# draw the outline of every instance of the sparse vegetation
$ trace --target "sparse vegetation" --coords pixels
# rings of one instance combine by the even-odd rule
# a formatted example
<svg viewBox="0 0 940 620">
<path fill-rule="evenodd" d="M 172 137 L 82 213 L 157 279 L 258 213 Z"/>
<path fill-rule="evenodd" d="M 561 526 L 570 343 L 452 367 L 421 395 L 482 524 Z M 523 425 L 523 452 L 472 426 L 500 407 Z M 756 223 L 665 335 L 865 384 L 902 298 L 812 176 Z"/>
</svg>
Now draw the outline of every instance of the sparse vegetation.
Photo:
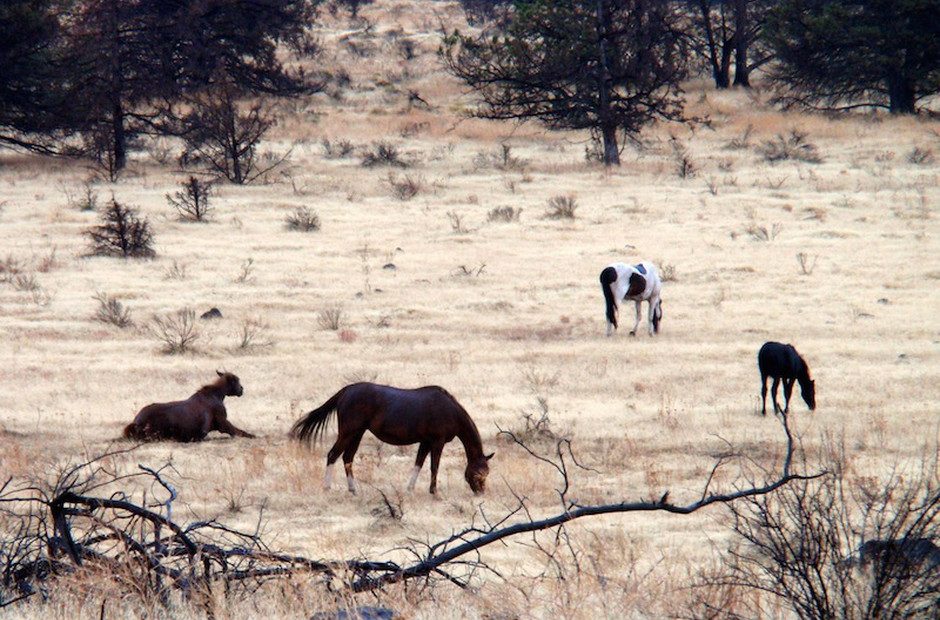
<svg viewBox="0 0 940 620">
<path fill-rule="evenodd" d="M 298 207 L 286 217 L 285 221 L 287 229 L 293 231 L 308 232 L 320 230 L 321 222 L 318 214 L 305 206 Z"/>
<path fill-rule="evenodd" d="M 407 174 L 399 176 L 390 173 L 387 179 L 393 196 L 401 201 L 408 201 L 415 197 L 421 192 L 425 185 L 424 181 L 421 177 Z"/>
<path fill-rule="evenodd" d="M 796 160 L 811 163 L 821 163 L 822 159 L 816 146 L 806 141 L 806 134 L 795 129 L 791 129 L 788 135 L 778 134 L 772 139 L 762 143 L 757 150 L 767 161 L 774 162 L 786 160 Z"/>
<path fill-rule="evenodd" d="M 549 199 L 546 212 L 546 217 L 550 219 L 575 219 L 578 206 L 575 196 L 570 194 L 568 195 L 556 195 Z"/>
<path fill-rule="evenodd" d="M 170 355 L 183 354 L 192 351 L 195 344 L 201 336 L 197 326 L 195 310 L 188 308 L 184 308 L 177 311 L 161 315 L 154 315 L 147 327 L 150 334 L 163 344 L 162 351 Z"/>
<path fill-rule="evenodd" d="M 247 352 L 270 347 L 274 344 L 269 335 L 270 331 L 270 326 L 259 317 L 250 317 L 242 320 L 239 324 L 236 334 L 236 349 L 243 352 Z"/>
<path fill-rule="evenodd" d="M 317 313 L 317 323 L 320 328 L 325 330 L 338 331 L 344 322 L 344 311 L 341 305 L 332 305 L 320 309 Z"/>
<path fill-rule="evenodd" d="M 756 241 L 769 242 L 775 240 L 782 229 L 782 225 L 778 223 L 774 223 L 768 226 L 754 224 L 750 225 L 745 229 L 752 239 Z"/>
<path fill-rule="evenodd" d="M 811 275 L 815 268 L 818 258 L 817 254 L 810 257 L 806 252 L 800 252 L 795 255 L 800 266 L 801 273 L 804 275 Z"/>
<path fill-rule="evenodd" d="M 93 298 L 99 303 L 95 313 L 94 318 L 98 321 L 105 323 L 110 324 L 122 329 L 129 327 L 133 324 L 130 314 L 130 310 L 117 298 L 102 292 L 98 292 Z"/>
<path fill-rule="evenodd" d="M 696 175 L 698 168 L 693 161 L 686 145 L 681 142 L 673 135 L 670 139 L 670 146 L 672 150 L 676 174 L 683 179 L 692 177 Z"/>
<path fill-rule="evenodd" d="M 522 212 L 522 208 L 517 208 L 510 206 L 503 206 L 501 207 L 496 207 L 490 210 L 487 215 L 487 220 L 491 222 L 518 222 Z"/>
<path fill-rule="evenodd" d="M 387 141 L 380 141 L 372 144 L 372 148 L 364 153 L 361 164 L 366 167 L 389 166 L 389 167 L 408 168 L 408 163 L 403 160 L 401 152 L 397 146 Z"/>
<path fill-rule="evenodd" d="M 322 138 L 321 143 L 325 157 L 329 159 L 339 159 L 352 157 L 356 151 L 356 147 L 350 140 L 342 139 L 332 140 L 328 138 Z"/>
<path fill-rule="evenodd" d="M 908 162 L 917 165 L 927 165 L 935 163 L 935 158 L 932 150 L 928 148 L 914 147 L 908 154 L 907 158 Z"/>
</svg>

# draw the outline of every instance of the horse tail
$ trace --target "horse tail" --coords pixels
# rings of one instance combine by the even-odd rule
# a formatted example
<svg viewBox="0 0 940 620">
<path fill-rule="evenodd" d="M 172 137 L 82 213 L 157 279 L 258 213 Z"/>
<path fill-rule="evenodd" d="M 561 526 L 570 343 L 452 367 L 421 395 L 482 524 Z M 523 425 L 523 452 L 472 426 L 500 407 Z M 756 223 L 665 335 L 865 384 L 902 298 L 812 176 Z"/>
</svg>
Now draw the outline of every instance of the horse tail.
<svg viewBox="0 0 940 620">
<path fill-rule="evenodd" d="M 321 406 L 311 411 L 304 417 L 297 421 L 293 426 L 289 434 L 292 438 L 296 438 L 300 441 L 308 441 L 312 438 L 316 442 L 324 431 L 329 419 L 335 411 L 340 397 L 345 393 L 349 386 L 342 389 L 334 395 Z"/>
<path fill-rule="evenodd" d="M 608 322 L 617 328 L 616 306 L 611 286 L 617 279 L 617 273 L 615 267 L 608 266 L 600 273 L 600 281 L 605 300 L 606 308 L 606 315 Z"/>
</svg>

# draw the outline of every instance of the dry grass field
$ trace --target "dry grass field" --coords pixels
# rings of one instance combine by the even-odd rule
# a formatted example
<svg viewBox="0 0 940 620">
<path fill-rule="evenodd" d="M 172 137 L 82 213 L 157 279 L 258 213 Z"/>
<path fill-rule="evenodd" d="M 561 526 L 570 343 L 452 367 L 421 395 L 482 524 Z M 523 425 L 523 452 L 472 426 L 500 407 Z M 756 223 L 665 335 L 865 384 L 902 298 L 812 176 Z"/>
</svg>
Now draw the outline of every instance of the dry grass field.
<svg viewBox="0 0 940 620">
<path fill-rule="evenodd" d="M 348 70 L 353 84 L 341 99 L 322 95 L 289 104 L 264 148 L 290 155 L 288 166 L 252 186 L 219 185 L 212 222 L 201 224 L 179 222 L 165 199 L 187 174 L 155 161 L 152 148 L 134 153 L 128 174 L 115 184 L 91 182 L 101 204 L 112 197 L 139 208 L 154 227 L 156 259 L 90 258 L 84 232 L 98 217 L 79 205 L 91 173 L 82 163 L 0 152 L 0 269 L 20 268 L 0 286 L 0 477 L 47 477 L 59 466 L 108 450 L 142 405 L 187 397 L 222 367 L 242 378 L 244 397 L 227 400 L 229 418 L 258 439 L 234 439 L 214 434 L 201 444 L 154 443 L 117 457 L 119 467 L 173 465 L 178 520 L 213 517 L 233 526 L 253 528 L 262 506 L 267 541 L 275 548 L 316 558 L 405 558 L 401 545 L 444 538 L 480 514 L 501 515 L 525 495 L 535 517 L 558 512 L 555 472 L 497 436 L 498 428 L 519 431 L 546 412 L 550 431 L 571 438 L 575 451 L 594 471 L 575 471 L 571 495 L 583 504 L 657 498 L 668 489 L 674 502 L 694 501 L 725 442 L 770 468 L 783 452 L 783 433 L 774 416 L 760 417 L 756 351 L 766 339 L 793 343 L 804 354 L 816 379 L 818 407 L 812 414 L 794 393 L 792 422 L 812 459 L 827 434 L 844 441 L 854 473 L 876 477 L 938 442 L 940 390 L 940 164 L 908 159 L 914 148 L 940 153 L 940 124 L 922 119 L 861 116 L 837 119 L 774 110 L 765 92 L 717 92 L 704 80 L 687 84 L 688 111 L 712 119 L 709 127 L 655 126 L 643 135 L 644 148 L 626 147 L 622 167 L 609 171 L 585 158 L 586 135 L 461 119 L 469 100 L 437 64 L 438 22 L 458 24 L 457 6 L 388 0 L 363 10 L 376 27 L 365 34 L 343 20 L 328 21 L 322 34 L 329 68 Z M 729 536 L 723 507 L 684 516 L 633 513 L 581 520 L 568 527 L 584 574 L 565 556 L 562 579 L 533 579 L 547 564 L 529 538 L 487 548 L 484 557 L 501 575 L 479 574 L 471 592 L 440 584 L 428 597 L 396 587 L 382 600 L 410 617 L 609 617 L 678 615 L 698 568 L 717 562 Z M 354 466 L 363 491 L 353 497 L 339 478 L 330 492 L 321 489 L 326 451 L 336 432 L 332 422 L 325 444 L 307 449 L 286 438 L 291 423 L 348 383 L 363 380 L 407 387 L 438 383 L 469 410 L 494 457 L 486 496 L 475 498 L 463 482 L 463 450 L 456 440 L 444 450 L 438 500 L 427 494 L 427 464 L 414 493 L 404 491 L 417 448 L 395 448 L 365 437 Z M 621 331 L 606 339 L 598 273 L 609 262 L 646 258 L 665 269 L 663 333 L 628 337 L 632 307 L 624 307 Z M 225 617 L 300 616 L 333 604 L 312 579 L 281 595 L 220 609 Z M 190 354 L 168 355 L 147 328 L 154 316 L 192 307 L 198 314 L 216 305 L 224 315 L 220 321 L 198 321 L 199 338 Z M 361 156 L 327 158 L 323 138 L 368 148 L 381 139 L 399 147 L 410 168 L 362 167 Z M 9 616 L 98 617 L 99 597 L 77 594 L 17 607 Z M 759 148 L 793 129 L 805 133 L 823 161 L 766 161 Z M 135 323 L 124 330 L 95 320 L 98 292 L 119 298 Z M 301 205 L 317 212 L 323 226 L 314 232 L 289 231 L 284 219 Z M 578 206 L 573 219 L 546 218 L 548 200 L 573 194 Z M 669 136 L 685 144 L 696 174 L 680 179 Z M 408 175 L 419 185 L 416 196 L 401 201 L 391 185 Z M 380 490 L 403 503 L 400 521 L 383 515 Z M 729 490 L 742 470 L 734 463 L 722 469 L 714 485 Z M 507 206 L 522 212 L 516 221 L 494 221 L 489 212 Z M 407 89 L 417 90 L 433 108 L 409 107 Z M 399 40 L 413 40 L 417 57 L 405 61 Z M 338 330 L 326 325 L 329 312 L 339 313 Z M 512 146 L 508 164 L 501 158 L 501 143 Z M 242 347 L 246 324 L 255 339 Z M 123 614 L 143 613 L 128 601 Z"/>
</svg>

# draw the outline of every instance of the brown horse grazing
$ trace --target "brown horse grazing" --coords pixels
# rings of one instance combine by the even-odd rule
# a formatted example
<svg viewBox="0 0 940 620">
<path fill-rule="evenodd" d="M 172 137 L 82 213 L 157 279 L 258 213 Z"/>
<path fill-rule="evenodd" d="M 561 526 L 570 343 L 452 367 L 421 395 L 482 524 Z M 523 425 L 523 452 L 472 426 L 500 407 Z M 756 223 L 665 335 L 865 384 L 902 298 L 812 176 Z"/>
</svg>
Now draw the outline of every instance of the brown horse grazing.
<svg viewBox="0 0 940 620">
<path fill-rule="evenodd" d="M 480 435 L 470 416 L 454 397 L 441 387 L 429 386 L 413 389 L 403 389 L 369 383 L 356 383 L 344 387 L 321 406 L 296 422 L 289 434 L 301 441 L 315 440 L 322 434 L 331 415 L 336 412 L 338 420 L 338 438 L 328 453 L 324 487 L 329 490 L 334 462 L 342 453 L 349 491 L 355 493 L 357 489 L 352 470 L 352 462 L 366 429 L 383 442 L 395 445 L 419 444 L 415 466 L 407 489 L 412 490 L 427 455 L 431 454 L 431 471 L 430 494 L 436 494 L 438 466 L 444 445 L 456 437 L 463 443 L 467 460 L 465 479 L 475 494 L 483 493 L 489 469 L 488 461 L 494 454 L 484 455 Z"/>
<path fill-rule="evenodd" d="M 202 441 L 209 432 L 214 430 L 234 436 L 252 438 L 255 436 L 237 428 L 227 420 L 227 414 L 223 401 L 226 396 L 242 396 L 243 390 L 238 377 L 233 374 L 217 371 L 219 378 L 214 382 L 201 388 L 188 399 L 181 401 L 151 404 L 140 410 L 133 422 L 124 429 L 124 438 L 142 441 L 167 439 L 185 442 Z"/>
</svg>

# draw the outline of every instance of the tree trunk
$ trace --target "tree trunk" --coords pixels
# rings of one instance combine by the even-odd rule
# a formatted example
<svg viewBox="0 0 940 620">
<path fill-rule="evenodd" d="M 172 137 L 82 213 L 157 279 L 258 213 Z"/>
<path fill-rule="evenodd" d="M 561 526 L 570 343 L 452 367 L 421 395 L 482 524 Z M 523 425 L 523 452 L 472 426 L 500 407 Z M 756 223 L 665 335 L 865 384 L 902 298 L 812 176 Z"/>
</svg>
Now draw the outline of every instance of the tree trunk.
<svg viewBox="0 0 940 620">
<path fill-rule="evenodd" d="M 747 6 L 748 0 L 735 0 L 734 7 L 735 33 L 734 39 L 735 45 L 735 72 L 734 85 L 747 88 L 750 87 L 747 54 L 749 43 L 746 36 L 748 23 Z"/>
<path fill-rule="evenodd" d="M 916 112 L 915 103 L 915 91 L 909 80 L 907 80 L 902 76 L 895 73 L 888 76 L 889 112 L 895 114 L 913 114 Z"/>
<path fill-rule="evenodd" d="M 606 126 L 602 128 L 603 144 L 603 148 L 604 152 L 603 159 L 605 166 L 620 165 L 619 151 L 616 132 L 616 126 Z"/>
<path fill-rule="evenodd" d="M 127 159 L 127 139 L 124 124 L 124 116 L 121 101 L 119 95 L 113 98 L 112 105 L 112 137 L 113 172 L 115 173 L 125 168 Z"/>
<path fill-rule="evenodd" d="M 616 124 L 613 118 L 610 101 L 610 76 L 607 55 L 607 39 L 610 23 L 610 15 L 607 9 L 607 0 L 597 0 L 596 8 L 599 64 L 600 72 L 598 77 L 599 103 L 598 117 L 602 131 L 604 152 L 603 161 L 605 166 L 620 165 L 619 154 L 616 137 Z"/>
<path fill-rule="evenodd" d="M 712 27 L 711 14 L 708 0 L 699 0 L 699 8 L 706 37 L 709 55 L 709 60 L 712 67 L 713 76 L 717 89 L 723 89 L 728 88 L 730 84 L 730 56 L 726 41 L 721 46 L 721 57 L 719 60 L 719 48 L 714 35 L 714 31 Z"/>
</svg>

